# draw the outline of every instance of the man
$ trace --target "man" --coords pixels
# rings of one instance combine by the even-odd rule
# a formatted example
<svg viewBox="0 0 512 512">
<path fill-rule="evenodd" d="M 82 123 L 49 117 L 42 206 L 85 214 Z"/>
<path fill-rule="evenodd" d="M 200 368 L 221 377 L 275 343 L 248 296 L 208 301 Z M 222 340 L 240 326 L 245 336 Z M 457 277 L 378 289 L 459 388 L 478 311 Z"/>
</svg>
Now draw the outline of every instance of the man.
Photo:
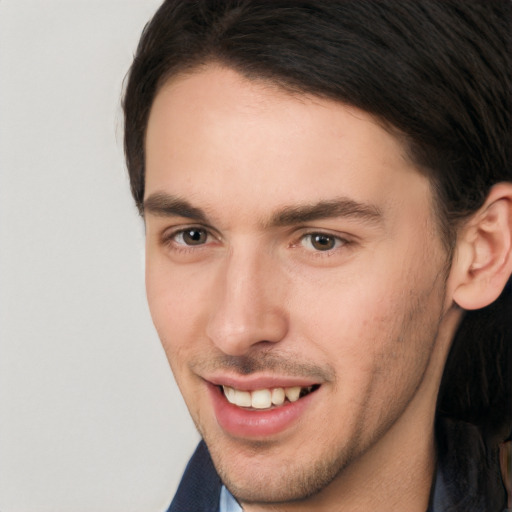
<svg viewBox="0 0 512 512">
<path fill-rule="evenodd" d="M 510 1 L 414 1 L 166 1 L 144 31 L 130 74 L 124 101 L 126 126 L 125 145 L 133 195 L 145 222 L 147 239 L 147 293 L 152 317 L 193 420 L 203 439 L 190 463 L 170 510 L 472 511 L 502 511 L 507 499 L 499 469 L 498 446 L 510 435 L 510 294 L 505 288 L 512 271 L 512 176 L 510 162 Z"/>
</svg>

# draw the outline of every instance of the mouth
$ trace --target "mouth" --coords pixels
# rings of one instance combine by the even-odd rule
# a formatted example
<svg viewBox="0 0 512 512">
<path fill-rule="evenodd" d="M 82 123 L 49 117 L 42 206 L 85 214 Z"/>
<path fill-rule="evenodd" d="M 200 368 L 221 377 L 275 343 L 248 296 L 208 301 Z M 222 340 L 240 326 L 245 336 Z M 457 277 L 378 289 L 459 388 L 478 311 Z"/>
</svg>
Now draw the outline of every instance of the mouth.
<svg viewBox="0 0 512 512">
<path fill-rule="evenodd" d="M 322 401 L 317 398 L 324 388 L 323 382 L 315 382 L 306 377 L 259 375 L 254 375 L 248 378 L 229 375 L 211 376 L 204 380 L 207 386 L 217 425 L 232 439 L 242 440 L 275 441 L 276 436 L 291 435 L 303 424 L 299 420 L 314 410 Z"/>
<path fill-rule="evenodd" d="M 319 389 L 319 383 L 314 385 L 304 386 L 279 387 L 259 389 L 251 391 L 238 389 L 225 385 L 220 385 L 219 389 L 229 403 L 241 408 L 248 410 L 266 410 L 278 408 L 297 401 L 305 397 Z"/>
</svg>

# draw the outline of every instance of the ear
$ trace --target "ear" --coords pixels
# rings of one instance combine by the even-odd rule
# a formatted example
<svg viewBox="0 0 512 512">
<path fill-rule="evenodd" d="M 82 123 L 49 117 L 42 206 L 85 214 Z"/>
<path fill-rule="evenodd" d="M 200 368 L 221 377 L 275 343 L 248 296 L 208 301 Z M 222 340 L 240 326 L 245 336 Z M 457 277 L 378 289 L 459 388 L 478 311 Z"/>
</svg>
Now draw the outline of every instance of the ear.
<svg viewBox="0 0 512 512">
<path fill-rule="evenodd" d="M 491 190 L 484 205 L 464 225 L 459 233 L 454 261 L 452 269 L 456 282 L 452 298 L 461 307 L 468 310 L 484 308 L 498 298 L 512 273 L 512 183 L 501 183 L 494 186 Z"/>
</svg>

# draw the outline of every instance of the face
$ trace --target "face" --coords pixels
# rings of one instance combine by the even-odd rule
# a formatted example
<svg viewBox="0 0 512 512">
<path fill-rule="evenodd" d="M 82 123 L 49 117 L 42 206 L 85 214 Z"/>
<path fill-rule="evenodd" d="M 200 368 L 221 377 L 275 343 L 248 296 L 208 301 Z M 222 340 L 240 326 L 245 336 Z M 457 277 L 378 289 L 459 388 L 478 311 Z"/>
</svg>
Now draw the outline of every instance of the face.
<svg viewBox="0 0 512 512">
<path fill-rule="evenodd" d="M 184 399 L 225 484 L 244 503 L 286 502 L 330 492 L 372 456 L 374 467 L 397 449 L 397 438 L 403 446 L 431 427 L 436 391 L 431 369 L 445 298 L 446 257 L 436 225 L 429 183 L 406 158 L 401 144 L 369 115 L 349 106 L 315 97 L 294 96 L 268 84 L 246 80 L 231 70 L 212 66 L 166 84 L 154 100 L 147 131 L 145 217 L 147 237 L 147 294 L 152 317 Z"/>
</svg>

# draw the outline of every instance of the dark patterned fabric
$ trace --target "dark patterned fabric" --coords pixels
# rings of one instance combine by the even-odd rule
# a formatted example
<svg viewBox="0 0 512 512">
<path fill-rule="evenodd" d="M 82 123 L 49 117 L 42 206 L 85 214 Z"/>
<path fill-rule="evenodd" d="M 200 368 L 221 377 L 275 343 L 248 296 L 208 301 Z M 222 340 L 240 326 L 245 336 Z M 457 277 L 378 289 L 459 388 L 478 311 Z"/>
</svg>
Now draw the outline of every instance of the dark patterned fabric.
<svg viewBox="0 0 512 512">
<path fill-rule="evenodd" d="M 167 512 L 218 512 L 220 494 L 222 483 L 214 467 L 209 453 L 204 442 L 201 441 L 195 451 L 187 466 L 175 496 Z"/>
</svg>

